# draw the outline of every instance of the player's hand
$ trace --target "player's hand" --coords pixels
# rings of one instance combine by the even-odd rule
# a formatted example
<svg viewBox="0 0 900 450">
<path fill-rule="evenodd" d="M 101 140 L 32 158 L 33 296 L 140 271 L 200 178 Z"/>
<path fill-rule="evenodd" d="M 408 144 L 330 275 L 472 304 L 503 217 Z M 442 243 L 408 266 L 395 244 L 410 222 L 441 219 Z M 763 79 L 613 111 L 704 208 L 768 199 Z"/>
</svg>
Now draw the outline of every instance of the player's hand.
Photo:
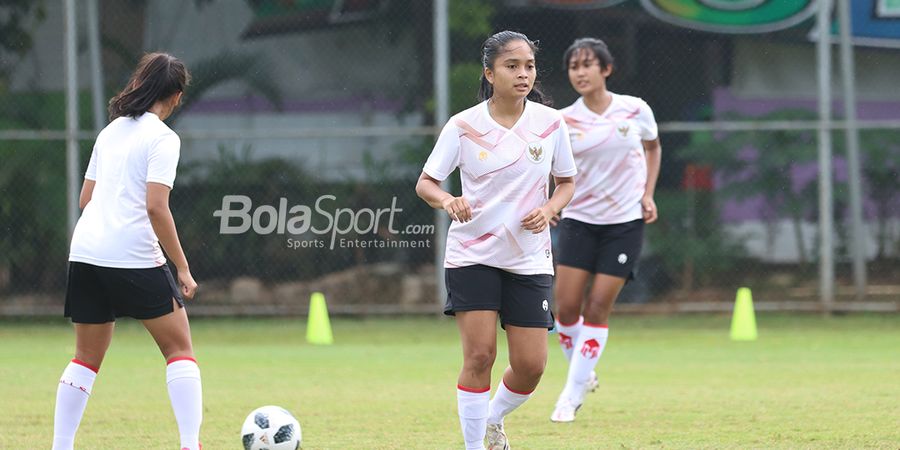
<svg viewBox="0 0 900 450">
<path fill-rule="evenodd" d="M 547 206 L 542 206 L 533 210 L 521 221 L 523 228 L 537 234 L 543 232 L 549 225 L 552 219 L 555 215 Z"/>
<path fill-rule="evenodd" d="M 645 196 L 641 199 L 642 213 L 645 223 L 652 223 L 656 221 L 658 217 L 658 213 L 657 208 L 652 196 Z"/>
<path fill-rule="evenodd" d="M 191 274 L 189 270 L 178 270 L 178 280 L 181 290 L 182 295 L 185 299 L 189 300 L 193 298 L 196 292 L 198 286 Z"/>
<path fill-rule="evenodd" d="M 466 199 L 463 197 L 449 197 L 442 202 L 443 209 L 448 212 L 449 217 L 453 220 L 463 223 L 468 222 L 472 217 L 472 210 Z"/>
<path fill-rule="evenodd" d="M 556 227 L 561 219 L 559 214 L 555 214 L 550 220 L 550 226 L 552 227 Z"/>
</svg>

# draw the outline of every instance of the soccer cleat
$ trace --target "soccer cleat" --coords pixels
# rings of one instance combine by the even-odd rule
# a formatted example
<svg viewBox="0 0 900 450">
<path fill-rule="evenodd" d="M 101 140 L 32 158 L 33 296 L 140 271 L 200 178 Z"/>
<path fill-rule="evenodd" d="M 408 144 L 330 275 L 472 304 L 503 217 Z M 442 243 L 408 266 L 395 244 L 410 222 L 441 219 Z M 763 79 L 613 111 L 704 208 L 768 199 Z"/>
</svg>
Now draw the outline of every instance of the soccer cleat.
<svg viewBox="0 0 900 450">
<path fill-rule="evenodd" d="M 488 424 L 486 434 L 488 445 L 487 450 L 511 450 L 502 424 Z"/>
<path fill-rule="evenodd" d="M 575 405 L 567 398 L 560 398 L 557 403 L 555 408 L 551 416 L 551 421 L 553 422 L 562 423 L 573 422 L 577 411 L 581 405 Z"/>
<path fill-rule="evenodd" d="M 595 392 L 599 385 L 599 381 L 596 372 L 592 370 L 590 373 L 590 377 L 585 387 L 585 392 Z"/>
</svg>

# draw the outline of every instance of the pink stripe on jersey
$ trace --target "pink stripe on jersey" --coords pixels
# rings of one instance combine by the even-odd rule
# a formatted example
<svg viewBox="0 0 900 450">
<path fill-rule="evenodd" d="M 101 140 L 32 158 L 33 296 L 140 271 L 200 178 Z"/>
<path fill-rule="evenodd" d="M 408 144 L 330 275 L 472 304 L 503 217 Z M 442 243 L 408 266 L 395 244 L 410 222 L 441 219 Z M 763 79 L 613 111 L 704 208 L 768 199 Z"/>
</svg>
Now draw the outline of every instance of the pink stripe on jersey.
<svg viewBox="0 0 900 450">
<path fill-rule="evenodd" d="M 561 121 L 557 121 L 552 124 L 542 133 L 538 136 L 542 139 L 546 138 L 548 136 L 558 129 L 559 129 Z"/>
<path fill-rule="evenodd" d="M 468 248 L 485 241 L 493 237 L 496 238 L 497 236 L 492 233 L 487 233 L 477 238 L 466 241 L 462 241 L 461 244 L 464 248 L 468 249 Z"/>
<path fill-rule="evenodd" d="M 585 148 L 580 148 L 576 152 L 573 146 L 573 153 L 578 154 L 585 152 L 594 150 L 600 148 L 614 136 L 616 130 L 614 128 L 610 128 L 609 133 L 599 142 L 592 146 Z"/>
<path fill-rule="evenodd" d="M 486 150 L 493 150 L 496 146 L 496 144 L 492 144 L 481 138 L 487 134 L 485 133 L 480 133 L 471 126 L 461 119 L 457 119 L 455 123 L 457 127 L 463 130 L 461 137 L 465 137 Z"/>
<path fill-rule="evenodd" d="M 576 199 L 569 203 L 568 207 L 572 207 L 572 208 L 584 205 L 590 201 L 597 199 L 593 194 L 587 194 L 583 196 Z"/>
<path fill-rule="evenodd" d="M 583 125 L 582 124 L 578 119 L 569 116 L 565 116 L 564 118 L 569 128 L 573 128 L 582 131 L 586 131 L 587 127 Z"/>
</svg>

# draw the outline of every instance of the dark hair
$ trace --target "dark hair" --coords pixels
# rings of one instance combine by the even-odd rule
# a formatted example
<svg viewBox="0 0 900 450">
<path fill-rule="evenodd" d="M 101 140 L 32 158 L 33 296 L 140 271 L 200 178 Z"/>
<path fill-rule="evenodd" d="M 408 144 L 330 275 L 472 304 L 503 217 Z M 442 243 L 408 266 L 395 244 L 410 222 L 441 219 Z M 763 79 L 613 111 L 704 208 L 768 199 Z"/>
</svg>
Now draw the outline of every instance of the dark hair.
<svg viewBox="0 0 900 450">
<path fill-rule="evenodd" d="M 569 64 L 572 57 L 577 55 L 582 50 L 590 50 L 600 62 L 601 70 L 614 65 L 614 59 L 606 43 L 598 38 L 585 37 L 585 38 L 576 39 L 565 52 L 563 58 L 563 65 L 564 69 L 568 69 Z"/>
<path fill-rule="evenodd" d="M 125 88 L 109 101 L 108 110 L 110 121 L 122 116 L 135 118 L 148 111 L 157 101 L 165 99 L 179 92 L 183 92 L 186 86 L 190 83 L 191 77 L 184 64 L 178 59 L 166 53 L 154 52 L 143 56 Z"/>
<path fill-rule="evenodd" d="M 537 54 L 539 48 L 536 42 L 532 41 L 525 35 L 521 33 L 512 31 L 502 31 L 493 35 L 486 39 L 482 46 L 482 56 L 481 60 L 483 68 L 493 69 L 494 63 L 497 57 L 502 53 L 505 46 L 511 42 L 518 40 L 526 41 L 533 53 Z M 552 101 L 547 95 L 542 92 L 539 82 L 535 80 L 531 91 L 527 96 L 528 100 L 550 106 Z M 488 81 L 482 71 L 481 82 L 478 94 L 478 100 L 483 101 L 488 100 L 493 94 L 493 86 Z"/>
</svg>

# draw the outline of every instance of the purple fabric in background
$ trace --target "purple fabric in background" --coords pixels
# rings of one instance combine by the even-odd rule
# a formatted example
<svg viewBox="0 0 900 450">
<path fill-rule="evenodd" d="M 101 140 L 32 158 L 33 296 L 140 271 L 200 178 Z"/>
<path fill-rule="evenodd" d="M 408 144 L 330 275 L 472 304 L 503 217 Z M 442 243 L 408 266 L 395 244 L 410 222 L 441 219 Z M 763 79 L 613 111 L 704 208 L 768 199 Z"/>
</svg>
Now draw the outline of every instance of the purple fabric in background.
<svg viewBox="0 0 900 450">
<path fill-rule="evenodd" d="M 815 99 L 772 98 L 768 99 L 754 98 L 743 99 L 735 96 L 726 88 L 718 88 L 714 93 L 713 104 L 716 120 L 725 120 L 727 115 L 736 113 L 742 116 L 755 117 L 786 109 L 804 109 L 816 114 L 819 107 Z M 724 222 L 729 223 L 764 220 L 771 217 L 774 211 L 769 205 L 769 200 L 758 195 L 741 201 L 727 201 L 722 204 L 721 215 Z M 900 119 L 900 101 L 858 101 L 857 115 L 860 120 L 871 120 Z M 818 162 L 814 161 L 807 164 L 794 165 L 791 169 L 792 189 L 798 191 L 809 183 L 815 183 L 818 178 Z M 847 180 L 847 166 L 845 156 L 836 151 L 845 147 L 844 142 L 834 142 L 833 158 L 834 190 L 844 188 Z M 866 219 L 875 219 L 877 208 L 867 193 L 866 179 L 863 183 L 864 195 L 864 215 Z M 843 115 L 843 102 L 835 101 L 832 106 L 832 115 L 838 121 Z M 756 153 L 756 149 L 746 149 L 739 154 L 741 158 L 754 159 Z M 893 210 L 895 216 L 900 216 L 900 198 L 897 198 Z M 722 186 L 723 181 L 721 175 L 715 175 L 716 185 Z M 861 157 L 865 159 L 865 149 L 861 149 Z M 841 138 L 836 133 L 833 138 Z"/>
</svg>

